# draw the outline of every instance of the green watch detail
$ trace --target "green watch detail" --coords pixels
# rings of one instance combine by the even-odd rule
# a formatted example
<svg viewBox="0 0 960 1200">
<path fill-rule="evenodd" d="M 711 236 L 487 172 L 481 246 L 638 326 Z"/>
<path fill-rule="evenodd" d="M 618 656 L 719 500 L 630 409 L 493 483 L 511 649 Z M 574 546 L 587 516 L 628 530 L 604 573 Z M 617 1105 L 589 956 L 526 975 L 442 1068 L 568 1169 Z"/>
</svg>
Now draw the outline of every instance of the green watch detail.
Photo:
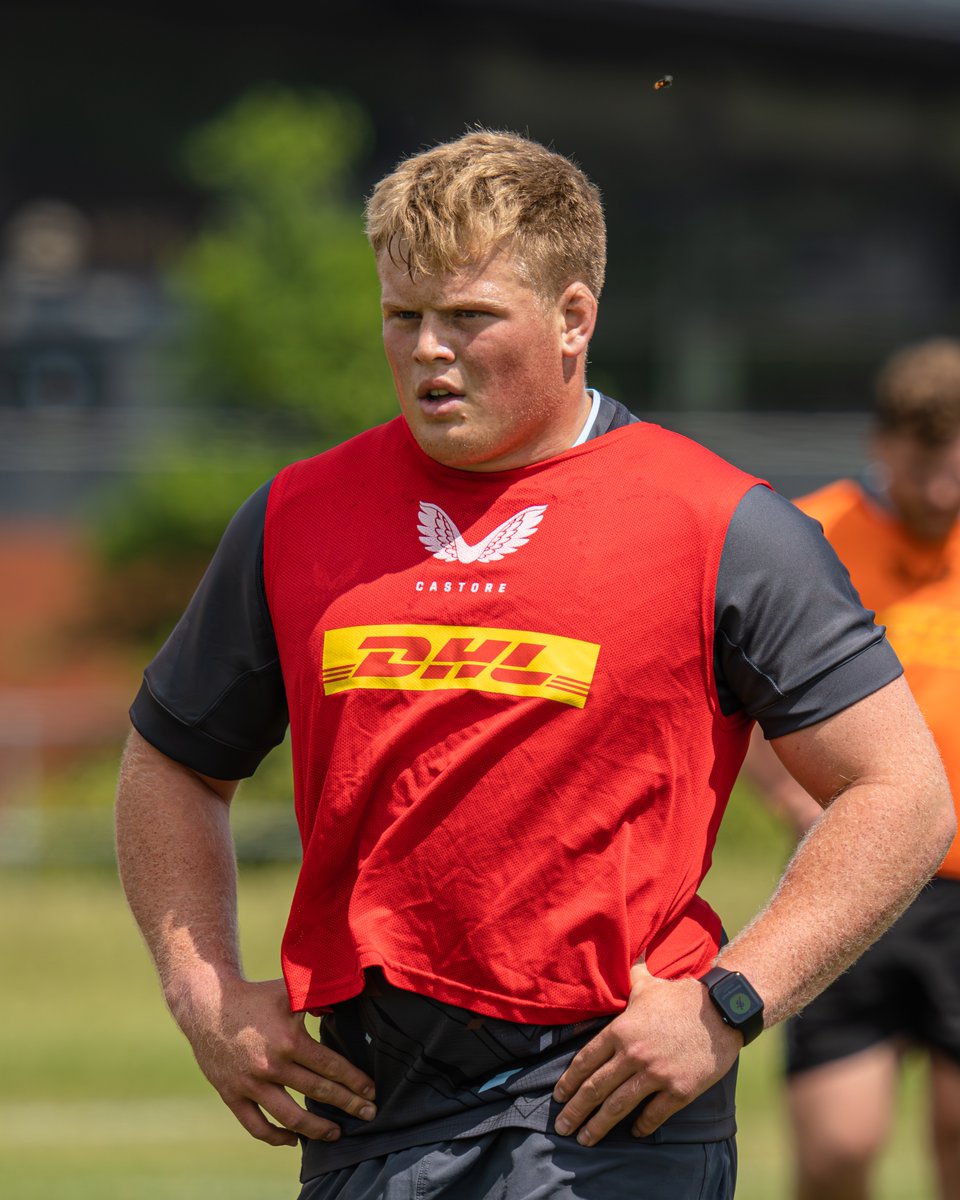
<svg viewBox="0 0 960 1200">
<path fill-rule="evenodd" d="M 720 967 L 714 967 L 698 980 L 706 986 L 711 1000 L 724 1022 L 739 1030 L 746 1045 L 756 1038 L 763 1029 L 763 1000 L 742 973 L 729 971 Z"/>
</svg>

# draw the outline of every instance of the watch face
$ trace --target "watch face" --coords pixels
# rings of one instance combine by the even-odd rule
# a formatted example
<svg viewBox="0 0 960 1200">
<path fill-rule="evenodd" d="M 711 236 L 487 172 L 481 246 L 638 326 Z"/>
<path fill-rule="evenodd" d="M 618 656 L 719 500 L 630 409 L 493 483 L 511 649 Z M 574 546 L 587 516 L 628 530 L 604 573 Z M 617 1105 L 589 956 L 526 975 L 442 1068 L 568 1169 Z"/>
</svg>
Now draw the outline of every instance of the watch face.
<svg viewBox="0 0 960 1200">
<path fill-rule="evenodd" d="M 733 1013 L 739 1016 L 745 1016 L 750 1012 L 752 1005 L 749 997 L 746 992 L 742 990 L 738 990 L 729 997 L 728 1002 L 730 1008 Z"/>
<path fill-rule="evenodd" d="M 759 996 L 743 976 L 734 973 L 719 981 L 711 990 L 716 1000 L 727 1012 L 733 1022 L 738 1024 L 746 1020 L 752 1015 L 761 1011 L 763 1006 Z"/>
</svg>

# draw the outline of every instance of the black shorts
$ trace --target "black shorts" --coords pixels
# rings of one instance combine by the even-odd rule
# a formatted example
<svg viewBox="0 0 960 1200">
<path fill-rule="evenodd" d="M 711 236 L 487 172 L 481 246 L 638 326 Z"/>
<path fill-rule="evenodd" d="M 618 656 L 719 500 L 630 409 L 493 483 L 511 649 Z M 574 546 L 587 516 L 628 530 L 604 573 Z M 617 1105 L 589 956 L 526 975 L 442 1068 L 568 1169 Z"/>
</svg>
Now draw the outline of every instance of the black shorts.
<svg viewBox="0 0 960 1200">
<path fill-rule="evenodd" d="M 303 1139 L 302 1182 L 413 1146 L 438 1143 L 459 1145 L 495 1130 L 511 1129 L 549 1134 L 561 1106 L 553 1098 L 553 1088 L 578 1051 L 613 1019 L 606 1016 L 575 1024 L 546 1026 L 521 1024 L 479 1014 L 392 986 L 379 969 L 368 969 L 363 992 L 335 1006 L 321 1024 L 322 1042 L 372 1077 L 376 1084 L 378 1116 L 368 1124 L 308 1097 L 308 1109 L 337 1123 L 344 1135 L 334 1143 Z M 642 1143 L 706 1143 L 723 1141 L 735 1135 L 735 1093 L 737 1064 L 727 1074 L 669 1119 Z M 638 1143 L 631 1130 L 640 1107 L 612 1129 L 603 1144 L 625 1141 L 632 1150 Z"/>
<path fill-rule="evenodd" d="M 299 1200 L 453 1200 L 528 1200 L 533 1196 L 557 1200 L 733 1200 L 737 1164 L 734 1138 L 708 1143 L 601 1142 L 593 1147 L 581 1147 L 575 1138 L 522 1129 L 504 1129 L 481 1137 L 413 1147 L 322 1175 L 304 1184 Z"/>
<path fill-rule="evenodd" d="M 905 1038 L 908 1042 L 945 1053 L 960 1065 L 960 880 L 935 878 L 900 919 L 843 975 L 787 1024 L 787 1074 L 793 1074 L 829 1063 L 894 1038 Z"/>
</svg>

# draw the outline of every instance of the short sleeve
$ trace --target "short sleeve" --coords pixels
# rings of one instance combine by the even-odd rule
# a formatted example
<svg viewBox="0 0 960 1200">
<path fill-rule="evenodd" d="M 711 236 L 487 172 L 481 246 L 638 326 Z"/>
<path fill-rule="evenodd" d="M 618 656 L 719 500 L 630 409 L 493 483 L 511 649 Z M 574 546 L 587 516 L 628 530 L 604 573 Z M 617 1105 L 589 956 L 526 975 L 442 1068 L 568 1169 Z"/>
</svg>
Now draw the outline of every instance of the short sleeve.
<svg viewBox="0 0 960 1200">
<path fill-rule="evenodd" d="M 251 775 L 265 755 L 282 740 L 289 720 L 277 646 L 264 591 L 263 576 L 264 519 L 270 486 L 268 482 L 249 498 L 231 521 L 206 572 L 177 626 L 145 671 L 143 683 L 130 711 L 134 726 L 144 738 L 169 757 L 201 773 L 220 779 L 239 779 Z"/>
<path fill-rule="evenodd" d="M 836 714 L 900 676 L 903 669 L 873 613 L 863 607 L 847 573 L 818 525 L 782 496 L 758 485 L 747 492 L 733 514 L 726 536 L 717 579 L 714 659 L 721 710 L 729 715 L 742 710 L 757 720 L 767 738 L 779 737 Z"/>
</svg>

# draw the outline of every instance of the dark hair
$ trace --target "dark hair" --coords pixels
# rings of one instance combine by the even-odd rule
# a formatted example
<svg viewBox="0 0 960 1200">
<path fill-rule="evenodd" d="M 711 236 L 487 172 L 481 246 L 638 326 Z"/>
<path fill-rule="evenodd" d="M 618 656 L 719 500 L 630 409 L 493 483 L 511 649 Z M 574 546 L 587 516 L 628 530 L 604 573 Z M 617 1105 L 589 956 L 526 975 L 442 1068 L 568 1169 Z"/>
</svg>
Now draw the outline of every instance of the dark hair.
<svg viewBox="0 0 960 1200">
<path fill-rule="evenodd" d="M 877 377 L 875 413 L 878 431 L 883 434 L 906 435 L 930 447 L 945 445 L 960 436 L 960 342 L 947 338 L 938 338 L 905 347 L 893 355 L 881 369 Z"/>
</svg>

